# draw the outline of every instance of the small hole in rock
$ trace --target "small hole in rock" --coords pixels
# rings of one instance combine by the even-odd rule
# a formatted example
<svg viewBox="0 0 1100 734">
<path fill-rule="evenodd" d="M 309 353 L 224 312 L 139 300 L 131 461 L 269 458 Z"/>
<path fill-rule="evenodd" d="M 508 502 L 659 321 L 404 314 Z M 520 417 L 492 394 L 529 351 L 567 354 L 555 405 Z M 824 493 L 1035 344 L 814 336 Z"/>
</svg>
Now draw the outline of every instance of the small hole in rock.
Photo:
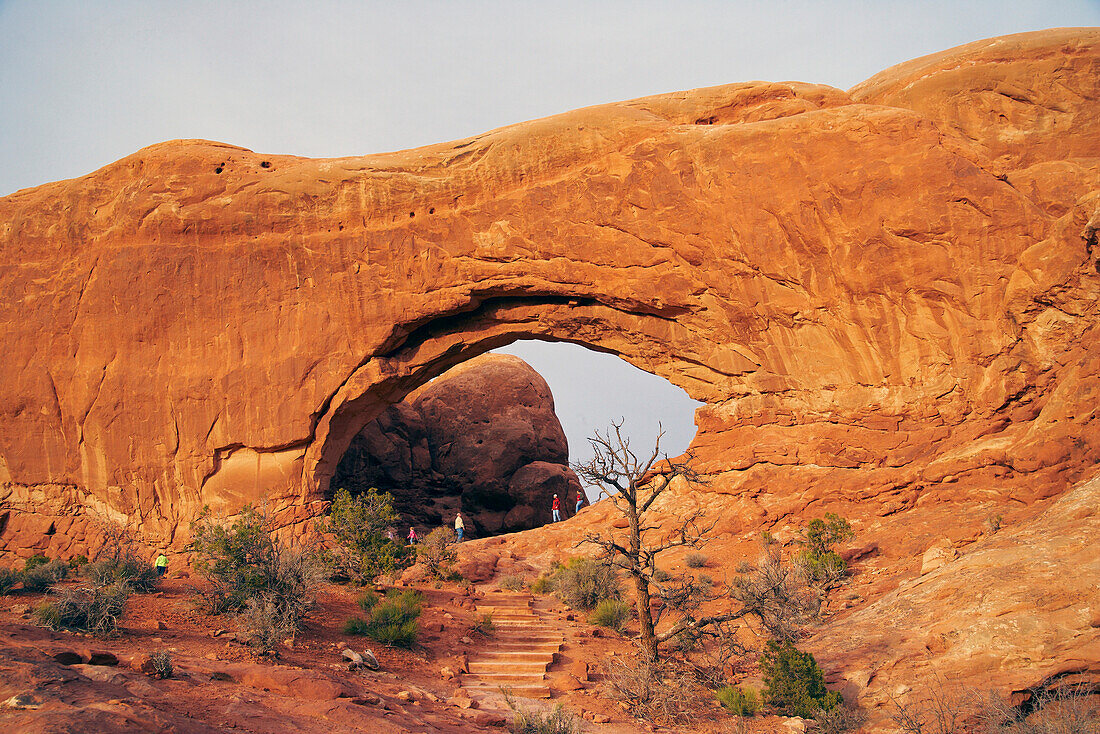
<svg viewBox="0 0 1100 734">
<path fill-rule="evenodd" d="M 268 161 L 262 161 L 260 164 L 261 167 L 266 169 L 271 167 L 271 163 Z"/>
<path fill-rule="evenodd" d="M 410 212 L 409 215 L 410 219 L 411 218 L 415 217 L 415 212 Z"/>
<path fill-rule="evenodd" d="M 434 207 L 429 209 L 429 214 L 434 214 Z"/>
<path fill-rule="evenodd" d="M 218 174 L 222 173 L 223 171 L 223 167 L 219 166 L 215 168 L 215 173 Z"/>
</svg>

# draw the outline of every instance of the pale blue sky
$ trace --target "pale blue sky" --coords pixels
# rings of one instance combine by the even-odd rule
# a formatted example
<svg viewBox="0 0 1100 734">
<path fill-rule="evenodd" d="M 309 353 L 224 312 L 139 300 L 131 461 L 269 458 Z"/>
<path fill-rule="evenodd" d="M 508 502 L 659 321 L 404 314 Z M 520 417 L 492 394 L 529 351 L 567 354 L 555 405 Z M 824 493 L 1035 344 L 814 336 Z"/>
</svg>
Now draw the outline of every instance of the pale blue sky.
<svg viewBox="0 0 1100 734">
<path fill-rule="evenodd" d="M 468 136 L 496 127 L 588 105 L 689 88 L 755 79 L 817 82 L 847 88 L 890 65 L 981 38 L 1050 27 L 1100 25 L 1100 0 L 874 0 L 657 2 L 644 0 L 478 2 L 407 0 L 399 2 L 95 1 L 0 1 L 0 196 L 52 180 L 82 175 L 150 144 L 173 138 L 208 138 L 265 152 L 318 156 L 354 155 L 400 149 Z M 621 416 L 637 431 L 639 446 L 650 440 L 653 429 L 642 422 L 660 417 L 669 430 L 669 451 L 683 450 L 693 433 L 692 404 L 681 391 L 610 356 L 594 354 L 573 346 L 533 344 L 513 348 L 548 378 L 575 453 L 591 430 Z"/>
</svg>

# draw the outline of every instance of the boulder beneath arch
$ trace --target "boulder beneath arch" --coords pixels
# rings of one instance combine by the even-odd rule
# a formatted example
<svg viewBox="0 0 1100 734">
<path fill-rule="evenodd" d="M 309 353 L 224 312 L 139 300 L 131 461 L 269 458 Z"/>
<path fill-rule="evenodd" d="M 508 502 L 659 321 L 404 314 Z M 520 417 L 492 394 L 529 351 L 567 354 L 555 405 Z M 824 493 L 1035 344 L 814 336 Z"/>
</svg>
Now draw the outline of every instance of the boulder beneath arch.
<svg viewBox="0 0 1100 734">
<path fill-rule="evenodd" d="M 553 395 L 544 379 L 522 359 L 509 355 L 485 354 L 454 368 L 383 412 L 354 436 L 329 486 L 357 491 L 371 486 L 394 494 L 396 510 L 411 524 L 429 528 L 453 522 L 455 513 L 461 509 L 472 534 L 488 535 L 529 529 L 549 522 L 553 494 L 561 495 L 563 511 L 569 509 L 581 483 L 568 465 L 568 443 L 554 409 Z"/>
</svg>

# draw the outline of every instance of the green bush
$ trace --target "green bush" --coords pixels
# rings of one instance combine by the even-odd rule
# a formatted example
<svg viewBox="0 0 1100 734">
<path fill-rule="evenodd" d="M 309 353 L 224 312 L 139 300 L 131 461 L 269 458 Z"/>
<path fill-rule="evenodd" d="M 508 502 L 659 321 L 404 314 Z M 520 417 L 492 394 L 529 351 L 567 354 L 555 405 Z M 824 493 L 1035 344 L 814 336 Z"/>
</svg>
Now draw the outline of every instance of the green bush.
<svg viewBox="0 0 1100 734">
<path fill-rule="evenodd" d="M 550 575 L 542 574 L 530 584 L 530 591 L 535 594 L 542 595 L 554 592 L 554 578 Z"/>
<path fill-rule="evenodd" d="M 275 537 L 263 515 L 251 507 L 245 507 L 229 526 L 210 520 L 206 507 L 192 526 L 193 541 L 190 548 L 198 555 L 194 566 L 210 583 L 211 588 L 206 594 L 207 605 L 212 613 L 235 612 L 242 610 L 250 599 L 270 599 L 299 618 L 312 606 L 312 593 L 325 574 L 314 554 L 287 547 Z"/>
<path fill-rule="evenodd" d="M 210 590 L 201 593 L 206 606 L 211 613 L 243 613 L 242 623 L 251 643 L 266 653 L 272 652 L 277 643 L 296 632 L 304 615 L 312 606 L 316 588 L 325 576 L 325 570 L 313 552 L 289 548 L 275 537 L 265 517 L 251 507 L 245 507 L 234 522 L 228 525 L 211 521 L 206 507 L 192 525 L 192 549 L 197 555 L 196 568 L 210 583 Z"/>
<path fill-rule="evenodd" d="M 37 553 L 26 559 L 23 571 L 25 572 L 30 571 L 40 566 L 42 566 L 50 562 L 50 559 L 44 554 Z"/>
<path fill-rule="evenodd" d="M 370 611 L 369 619 L 351 618 L 344 625 L 344 634 L 365 635 L 383 644 L 405 647 L 411 647 L 416 641 L 419 630 L 419 618 L 422 608 L 422 596 L 418 591 L 409 590 L 399 593 L 393 590 L 375 604 Z"/>
<path fill-rule="evenodd" d="M 630 615 L 630 608 L 626 603 L 618 599 L 604 599 L 598 603 L 589 616 L 589 621 L 596 625 L 617 630 L 621 630 Z"/>
<path fill-rule="evenodd" d="M 621 598 L 620 580 L 617 572 L 612 566 L 594 559 L 577 557 L 571 560 L 555 572 L 555 592 L 562 601 L 573 609 L 590 610 L 606 599 L 617 599 Z"/>
<path fill-rule="evenodd" d="M 380 599 L 378 594 L 371 590 L 366 590 L 357 597 L 357 605 L 362 609 L 367 612 L 371 611 Z"/>
<path fill-rule="evenodd" d="M 9 594 L 14 586 L 19 583 L 22 577 L 21 573 L 13 569 L 5 568 L 0 568 L 0 596 Z"/>
<path fill-rule="evenodd" d="M 333 550 L 334 560 L 339 569 L 361 584 L 368 583 L 380 575 L 393 573 L 410 565 L 413 559 L 412 551 L 403 543 L 387 538 L 387 530 L 398 523 L 399 517 L 392 507 L 392 495 L 370 488 L 354 497 L 345 489 L 338 490 L 330 506 L 330 514 L 321 525 L 322 532 L 332 533 L 338 546 Z"/>
<path fill-rule="evenodd" d="M 653 580 L 659 582 L 663 582 L 667 581 L 671 578 L 671 574 L 667 571 L 663 569 L 658 568 L 654 570 L 652 576 Z"/>
<path fill-rule="evenodd" d="M 98 637 L 111 637 L 117 633 L 118 622 L 123 613 L 131 589 L 124 582 L 104 587 L 84 586 L 65 588 L 54 592 L 53 598 L 37 607 L 34 614 L 41 624 L 57 630 L 63 629 L 88 632 Z"/>
<path fill-rule="evenodd" d="M 57 560 L 31 564 L 29 559 L 21 575 L 24 592 L 39 593 L 44 591 L 67 577 L 70 569 L 67 563 Z"/>
<path fill-rule="evenodd" d="M 474 624 L 471 629 L 471 633 L 476 633 L 485 636 L 491 635 L 495 629 L 492 613 L 484 613 Z"/>
<path fill-rule="evenodd" d="M 701 568 L 706 566 L 708 562 L 708 558 L 705 554 L 697 552 L 690 552 L 685 557 L 685 561 L 686 565 L 692 568 Z"/>
<path fill-rule="evenodd" d="M 760 708 L 760 697 L 754 689 L 729 686 L 725 686 L 715 692 L 721 706 L 735 715 L 743 717 L 750 717 L 756 715 Z"/>
<path fill-rule="evenodd" d="M 819 710 L 828 711 L 841 704 L 843 699 L 840 694 L 826 689 L 823 674 L 811 653 L 798 651 L 790 641 L 780 643 L 772 639 L 767 645 L 761 664 L 765 686 L 764 694 L 767 704 L 780 714 L 805 718 L 813 718 Z"/>
<path fill-rule="evenodd" d="M 525 590 L 527 586 L 526 579 L 521 574 L 510 574 L 502 577 L 498 582 L 498 587 L 504 590 L 519 592 Z"/>
<path fill-rule="evenodd" d="M 68 559 L 68 564 L 71 569 L 76 570 L 81 568 L 89 563 L 89 559 L 82 553 Z"/>
</svg>

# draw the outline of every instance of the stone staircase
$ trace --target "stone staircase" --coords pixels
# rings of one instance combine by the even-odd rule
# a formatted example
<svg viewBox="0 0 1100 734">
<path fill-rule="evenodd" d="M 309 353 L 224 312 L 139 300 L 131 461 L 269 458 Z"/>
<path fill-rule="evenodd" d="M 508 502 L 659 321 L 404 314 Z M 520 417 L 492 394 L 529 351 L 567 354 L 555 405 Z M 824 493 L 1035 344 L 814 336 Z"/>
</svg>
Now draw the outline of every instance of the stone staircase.
<svg viewBox="0 0 1100 734">
<path fill-rule="evenodd" d="M 462 675 L 461 684 L 469 693 L 498 693 L 502 688 L 519 697 L 534 698 L 550 698 L 550 690 L 545 677 L 546 671 L 564 642 L 563 634 L 545 623 L 532 608 L 532 597 L 528 594 L 491 594 L 477 600 L 476 611 L 478 615 L 492 614 L 494 631 L 480 648 L 470 656 L 468 665 L 469 673 Z"/>
</svg>

